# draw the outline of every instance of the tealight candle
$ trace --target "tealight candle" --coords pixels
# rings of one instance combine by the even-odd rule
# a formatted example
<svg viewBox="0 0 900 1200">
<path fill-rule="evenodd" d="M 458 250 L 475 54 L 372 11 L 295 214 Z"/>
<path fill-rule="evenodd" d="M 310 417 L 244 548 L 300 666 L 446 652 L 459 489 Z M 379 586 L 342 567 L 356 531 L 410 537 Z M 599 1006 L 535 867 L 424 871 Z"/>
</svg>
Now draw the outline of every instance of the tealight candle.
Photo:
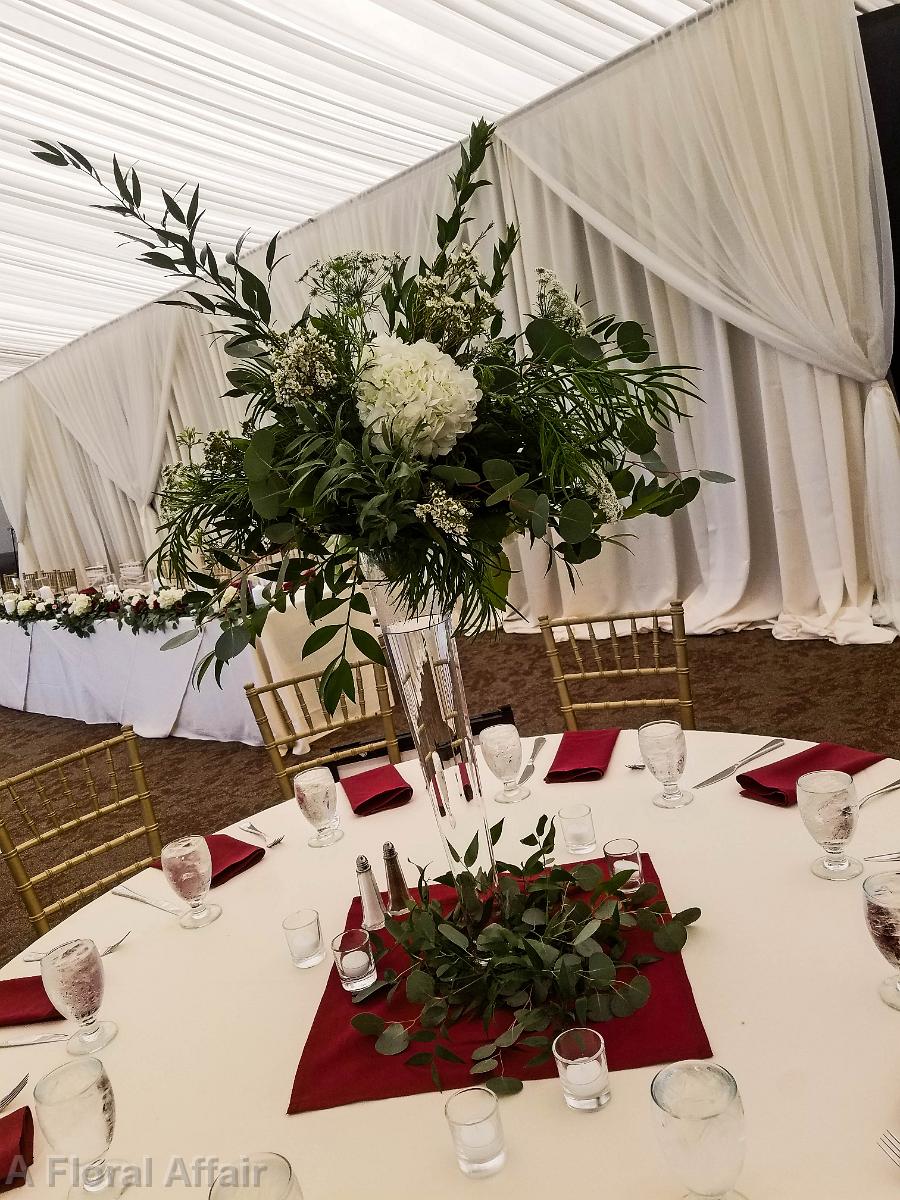
<svg viewBox="0 0 900 1200">
<path fill-rule="evenodd" d="M 318 913 L 311 908 L 294 913 L 287 917 L 283 923 L 283 928 L 293 963 L 297 968 L 307 968 L 319 964 L 324 959 L 324 949 L 321 938 L 321 931 Z"/>
<path fill-rule="evenodd" d="M 346 990 L 353 993 L 361 991 L 376 981 L 377 975 L 368 932 L 363 929 L 348 929 L 333 940 L 332 945 L 335 961 L 342 986 Z"/>
<path fill-rule="evenodd" d="M 471 1087 L 450 1095 L 445 1106 L 445 1114 L 450 1128 L 459 1167 L 464 1174 L 471 1176 L 484 1176 L 493 1174 L 504 1166 L 506 1156 L 503 1130 L 496 1096 L 488 1089 L 481 1087 Z"/>
<path fill-rule="evenodd" d="M 554 1041 L 552 1048 L 566 1103 L 570 1108 L 586 1111 L 597 1111 L 606 1105 L 610 1098 L 609 1074 L 603 1038 L 597 1031 L 589 1028 L 574 1028 L 559 1034 Z"/>
<path fill-rule="evenodd" d="M 364 977 L 371 969 L 371 961 L 367 952 L 363 950 L 353 950 L 343 955 L 341 961 L 341 971 L 347 978 L 355 980 Z"/>
<path fill-rule="evenodd" d="M 598 1097 L 608 1084 L 609 1073 L 603 1064 L 595 1059 L 586 1059 L 568 1064 L 565 1069 L 565 1087 L 568 1092 L 580 1099 L 589 1099 Z"/>
<path fill-rule="evenodd" d="M 637 869 L 635 862 L 628 860 L 621 859 L 614 862 L 614 873 L 629 871 L 633 872 Z"/>
</svg>

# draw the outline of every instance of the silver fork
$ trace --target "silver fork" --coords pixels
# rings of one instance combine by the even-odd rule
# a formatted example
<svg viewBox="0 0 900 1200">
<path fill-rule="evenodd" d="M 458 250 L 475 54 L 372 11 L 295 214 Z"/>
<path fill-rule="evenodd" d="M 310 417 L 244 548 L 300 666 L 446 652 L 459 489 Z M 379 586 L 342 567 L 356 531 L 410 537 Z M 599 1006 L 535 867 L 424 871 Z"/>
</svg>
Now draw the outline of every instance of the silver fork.
<svg viewBox="0 0 900 1200">
<path fill-rule="evenodd" d="M 871 792 L 862 798 L 859 802 L 859 808 L 862 808 L 869 800 L 889 793 L 900 788 L 900 778 L 882 787 Z"/>
<path fill-rule="evenodd" d="M 39 952 L 31 952 L 23 955 L 22 962 L 38 962 L 50 952 L 52 948 Z M 101 957 L 107 956 L 116 950 L 124 941 L 129 935 L 131 931 L 126 931 L 126 933 L 116 941 L 105 948 L 101 953 Z"/>
<path fill-rule="evenodd" d="M 900 1167 L 900 1142 L 889 1130 L 885 1130 L 882 1134 L 878 1141 L 879 1147 L 896 1166 Z"/>
<path fill-rule="evenodd" d="M 264 842 L 267 849 L 279 845 L 284 839 L 284 835 L 280 835 L 270 841 L 267 835 L 261 830 L 255 826 L 251 821 L 246 824 L 239 827 L 243 831 L 260 838 Z"/>
<path fill-rule="evenodd" d="M 26 1076 L 5 1096 L 0 1101 L 0 1112 L 3 1112 L 21 1092 L 25 1087 L 30 1079 L 27 1073 Z"/>
</svg>

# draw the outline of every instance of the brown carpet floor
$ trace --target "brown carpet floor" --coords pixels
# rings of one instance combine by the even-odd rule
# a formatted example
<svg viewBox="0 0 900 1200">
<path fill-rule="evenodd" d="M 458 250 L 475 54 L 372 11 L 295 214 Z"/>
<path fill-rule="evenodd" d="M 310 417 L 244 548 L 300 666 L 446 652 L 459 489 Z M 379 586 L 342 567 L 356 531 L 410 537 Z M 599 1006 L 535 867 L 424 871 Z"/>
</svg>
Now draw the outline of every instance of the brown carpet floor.
<svg viewBox="0 0 900 1200">
<path fill-rule="evenodd" d="M 839 647 L 820 641 L 780 643 L 764 630 L 743 633 L 688 639 L 698 727 L 709 729 L 766 733 L 813 740 L 834 740 L 894 755 L 900 746 L 900 709 L 895 701 L 895 677 L 900 656 L 900 645 Z M 164 840 L 192 831 L 214 830 L 278 801 L 265 751 L 241 745 L 173 739 L 140 741 L 142 753 Z M 471 712 L 477 713 L 510 703 L 523 736 L 563 728 L 540 637 L 502 634 L 462 642 L 461 656 Z M 0 709 L 0 778 L 5 778 L 115 734 L 118 729 Z M 5 870 L 0 866 L 0 962 L 5 962 L 30 940 L 29 928 Z M 618 721 L 597 720 L 593 723 L 635 726 L 647 716 L 632 709 Z"/>
</svg>

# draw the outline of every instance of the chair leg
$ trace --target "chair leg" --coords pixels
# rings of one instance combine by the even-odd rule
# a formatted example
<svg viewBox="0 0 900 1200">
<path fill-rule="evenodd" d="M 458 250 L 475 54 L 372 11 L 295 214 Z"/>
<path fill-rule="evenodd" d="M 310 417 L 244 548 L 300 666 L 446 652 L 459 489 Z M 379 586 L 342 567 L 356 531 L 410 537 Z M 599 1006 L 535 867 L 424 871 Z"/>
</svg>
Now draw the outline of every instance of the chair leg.
<svg viewBox="0 0 900 1200">
<path fill-rule="evenodd" d="M 564 676 L 562 665 L 553 635 L 553 631 L 547 616 L 540 616 L 538 620 L 545 644 L 546 653 L 550 663 L 552 675 L 558 691 L 561 711 L 567 730 L 574 731 L 578 728 L 569 691 Z"/>
<path fill-rule="evenodd" d="M 696 729 L 685 629 L 683 603 L 679 600 L 674 600 L 670 607 L 672 618 L 673 643 L 676 662 L 676 672 L 681 722 L 683 728 L 691 730 Z"/>
</svg>

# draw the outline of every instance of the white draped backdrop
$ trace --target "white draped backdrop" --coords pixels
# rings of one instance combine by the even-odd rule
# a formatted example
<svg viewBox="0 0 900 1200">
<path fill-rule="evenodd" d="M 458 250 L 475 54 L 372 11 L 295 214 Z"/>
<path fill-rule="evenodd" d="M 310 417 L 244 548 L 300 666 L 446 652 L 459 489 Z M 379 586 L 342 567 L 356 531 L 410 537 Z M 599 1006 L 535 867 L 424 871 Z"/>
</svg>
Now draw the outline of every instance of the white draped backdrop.
<svg viewBox="0 0 900 1200">
<path fill-rule="evenodd" d="M 703 399 L 665 441 L 664 456 L 677 467 L 704 466 L 735 475 L 734 486 L 705 486 L 696 502 L 669 522 L 645 516 L 623 528 L 640 535 L 629 552 L 612 548 L 584 568 L 574 595 L 562 571 L 546 572 L 546 549 L 519 544 L 511 598 L 528 626 L 541 611 L 570 616 L 611 607 L 639 608 L 684 597 L 689 631 L 709 632 L 771 621 L 776 637 L 827 637 L 842 643 L 889 640 L 895 632 L 875 622 L 900 624 L 900 424 L 886 375 L 894 295 L 884 186 L 851 0 L 731 0 L 720 8 L 501 123 L 487 166 L 495 187 L 479 191 L 476 217 L 519 223 L 522 237 L 505 303 L 515 321 L 532 309 L 535 266 L 549 266 L 598 308 L 650 324 L 663 360 L 697 365 Z M 240 410 L 222 397 L 226 365 L 203 320 L 181 309 L 148 307 L 87 336 L 0 384 L 0 498 L 19 535 L 23 565 L 58 567 L 132 558 L 154 545 L 153 495 L 162 465 L 176 455 L 175 433 L 184 426 L 239 428 Z M 427 252 L 434 213 L 444 207 L 455 149 L 287 233 L 274 290 L 276 313 L 288 321 L 304 300 L 295 279 L 310 259 L 352 248 Z"/>
</svg>

